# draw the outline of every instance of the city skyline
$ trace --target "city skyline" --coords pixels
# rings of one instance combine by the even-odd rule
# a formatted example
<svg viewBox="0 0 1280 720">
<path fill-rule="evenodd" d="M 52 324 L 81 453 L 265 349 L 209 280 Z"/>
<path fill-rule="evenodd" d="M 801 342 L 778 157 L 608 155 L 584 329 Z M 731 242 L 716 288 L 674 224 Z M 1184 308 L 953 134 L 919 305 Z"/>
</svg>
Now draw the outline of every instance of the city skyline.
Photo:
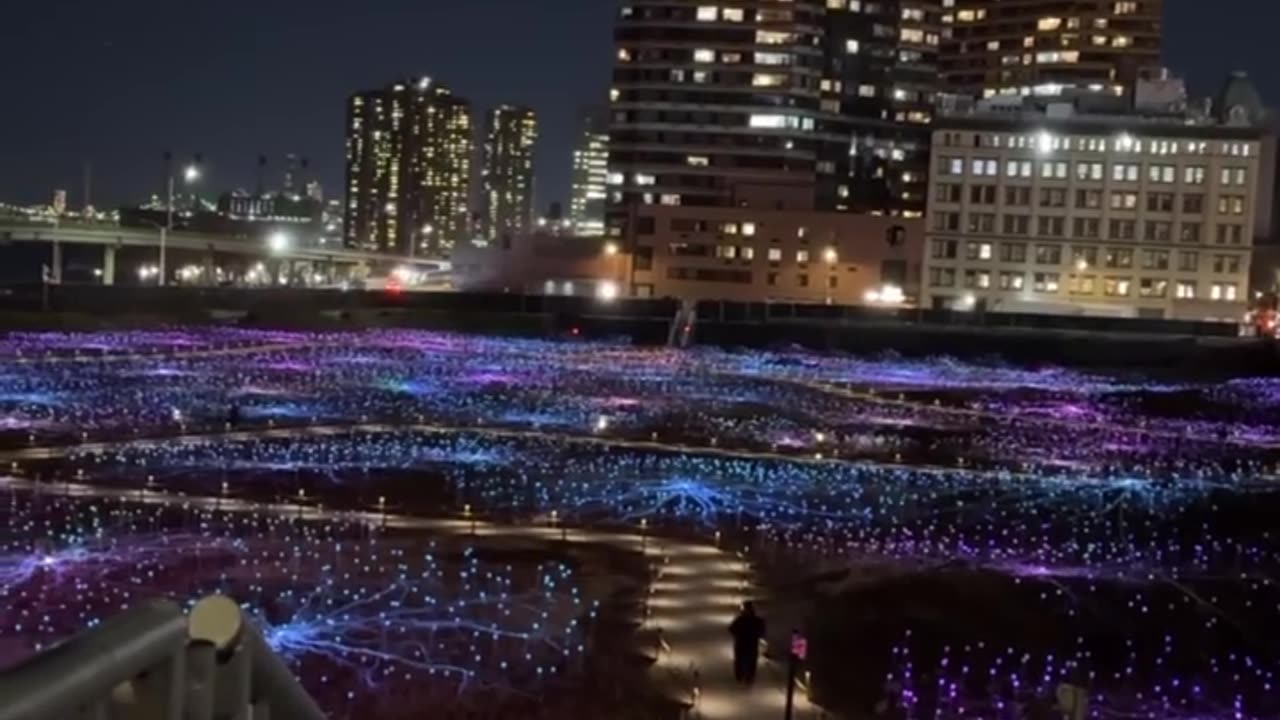
<svg viewBox="0 0 1280 720">
<path fill-rule="evenodd" d="M 282 158 L 291 152 L 311 159 L 312 175 L 327 188 L 341 188 L 344 171 L 343 99 L 362 88 L 379 86 L 392 78 L 424 73 L 437 77 L 481 108 L 516 102 L 532 107 L 541 119 L 535 207 L 540 211 L 554 200 L 568 205 L 580 107 L 603 102 L 612 65 L 614 3 L 574 0 L 536 8 L 503 0 L 482 0 L 462 6 L 419 7 L 393 2 L 380 9 L 302 6 L 289 0 L 266 10 L 251 28 L 209 9 L 191 8 L 172 21 L 162 21 L 158 2 L 140 0 L 109 9 L 82 2 L 66 3 L 52 14 L 29 3 L 14 8 L 0 35 L 0 61 L 33 70 L 12 80 L 9 94 L 47 112 L 10 113 L 0 118 L 0 200 L 47 203 L 55 188 L 68 190 L 70 207 L 82 205 L 83 163 L 93 163 L 93 201 L 101 207 L 136 202 L 161 188 L 163 150 L 203 152 L 210 167 L 205 195 L 241 187 L 254 188 L 259 154 L 280 159 L 267 170 L 273 185 L 283 176 Z M 1280 97 L 1280 78 L 1265 77 L 1265 13 L 1276 10 L 1250 7 L 1252 22 L 1240 26 L 1246 0 L 1227 0 L 1208 15 L 1192 0 L 1167 0 L 1166 63 L 1189 80 L 1194 95 L 1210 94 L 1225 71 L 1250 70 L 1265 98 Z M 349 53 L 351 28 L 364 26 L 378 40 Z M 146 170 L 148 153 L 156 157 L 154 172 Z M 520 63 L 497 62 L 505 56 L 526 58 Z M 183 82 L 194 88 L 188 93 L 173 90 Z M 47 47 L 66 49 L 50 56 Z"/>
</svg>

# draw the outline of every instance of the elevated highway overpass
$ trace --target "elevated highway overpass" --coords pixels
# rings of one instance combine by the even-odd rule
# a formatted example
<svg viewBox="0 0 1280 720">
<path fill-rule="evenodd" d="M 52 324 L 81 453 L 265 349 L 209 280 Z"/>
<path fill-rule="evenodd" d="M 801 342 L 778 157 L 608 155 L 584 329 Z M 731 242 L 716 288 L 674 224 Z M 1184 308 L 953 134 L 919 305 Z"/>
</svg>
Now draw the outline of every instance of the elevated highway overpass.
<svg viewBox="0 0 1280 720">
<path fill-rule="evenodd" d="M 168 233 L 165 244 L 170 272 L 182 266 L 201 268 L 201 272 L 192 274 L 202 278 L 205 284 L 214 284 L 223 266 L 234 268 L 271 267 L 273 277 L 279 274 L 324 278 L 326 282 L 337 282 L 358 277 L 385 277 L 398 268 L 407 268 L 439 282 L 451 272 L 452 266 L 447 259 L 415 258 L 319 245 L 297 245 L 273 250 L 263 240 L 192 232 L 176 231 Z M 42 252 L 52 283 L 62 283 L 68 249 L 93 248 L 102 254 L 94 275 L 103 285 L 113 285 L 122 278 L 120 256 L 125 254 L 135 263 L 155 263 L 158 259 L 161 240 L 157 230 L 102 224 L 57 224 L 0 218 L 0 253 L 17 244 L 47 248 Z"/>
</svg>

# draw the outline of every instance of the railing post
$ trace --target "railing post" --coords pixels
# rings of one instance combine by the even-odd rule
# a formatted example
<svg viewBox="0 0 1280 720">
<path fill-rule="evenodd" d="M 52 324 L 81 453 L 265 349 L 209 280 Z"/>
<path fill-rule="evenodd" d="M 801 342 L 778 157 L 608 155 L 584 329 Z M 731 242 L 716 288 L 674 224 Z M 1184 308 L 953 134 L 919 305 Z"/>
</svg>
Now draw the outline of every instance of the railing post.
<svg viewBox="0 0 1280 720">
<path fill-rule="evenodd" d="M 186 720 L 212 720 L 214 716 L 215 690 L 215 674 L 217 669 L 216 646 L 209 641 L 195 640 L 190 643 L 187 649 Z"/>
<path fill-rule="evenodd" d="M 186 687 L 186 649 L 180 649 L 133 682 L 134 700 L 141 713 L 140 717 L 161 718 L 165 720 L 183 720 L 183 709 Z"/>
<path fill-rule="evenodd" d="M 243 616 L 238 605 L 230 599 L 223 596 L 212 596 L 197 603 L 190 613 L 191 637 L 212 642 L 223 652 L 234 648 L 233 662 L 241 662 L 248 666 L 249 680 L 248 702 L 269 706 L 272 714 L 290 720 L 324 720 L 324 714 L 282 660 L 271 649 L 256 627 Z M 244 698 L 243 693 L 234 698 L 237 703 Z M 220 700 L 227 699 L 219 688 Z M 256 711 L 252 717 L 260 717 Z"/>
<path fill-rule="evenodd" d="M 232 720 L 248 720 L 251 695 L 251 660 L 244 648 L 235 648 L 218 667 L 214 683 L 214 700 L 215 716 Z"/>
</svg>

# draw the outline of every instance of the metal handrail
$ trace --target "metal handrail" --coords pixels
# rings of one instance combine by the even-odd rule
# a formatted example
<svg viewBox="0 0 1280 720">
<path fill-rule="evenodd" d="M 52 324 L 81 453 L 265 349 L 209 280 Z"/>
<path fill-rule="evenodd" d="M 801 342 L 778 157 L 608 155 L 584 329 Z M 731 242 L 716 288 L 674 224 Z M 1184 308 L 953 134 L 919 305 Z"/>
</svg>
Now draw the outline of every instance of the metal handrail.
<svg viewBox="0 0 1280 720">
<path fill-rule="evenodd" d="M 115 688 L 133 679 L 141 672 L 168 663 L 181 664 L 188 636 L 186 619 L 175 603 L 159 600 L 137 606 L 36 656 L 0 675 L 0 720 L 39 720 L 71 717 L 80 711 L 107 702 Z M 180 720 L 180 707 L 171 702 L 165 716 L 171 720 Z"/>
<path fill-rule="evenodd" d="M 170 600 L 146 602 L 39 654 L 0 675 L 0 720 L 60 720 L 71 717 L 182 720 L 210 720 L 216 717 L 270 717 L 291 720 L 326 720 L 323 712 L 235 602 L 223 596 L 213 596 L 196 603 L 188 617 Z"/>
</svg>

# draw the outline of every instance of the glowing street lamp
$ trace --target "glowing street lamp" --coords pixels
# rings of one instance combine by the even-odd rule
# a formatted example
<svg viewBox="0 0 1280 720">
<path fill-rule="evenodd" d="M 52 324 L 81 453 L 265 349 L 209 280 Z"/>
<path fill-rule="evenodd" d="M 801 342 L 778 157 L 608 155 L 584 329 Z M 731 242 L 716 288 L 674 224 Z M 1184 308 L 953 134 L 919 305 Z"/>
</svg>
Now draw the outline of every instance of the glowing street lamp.
<svg viewBox="0 0 1280 720">
<path fill-rule="evenodd" d="M 271 252 L 278 255 L 288 251 L 291 245 L 291 239 L 288 234 L 278 231 L 271 234 L 268 238 L 268 246 Z"/>
<path fill-rule="evenodd" d="M 160 229 L 160 237 L 159 254 L 157 274 L 159 286 L 165 286 L 167 277 L 167 245 L 168 235 L 173 229 L 173 221 L 176 180 L 172 171 L 172 154 L 167 151 L 164 155 L 166 164 L 170 164 L 170 171 L 168 175 L 167 190 L 166 221 Z M 198 181 L 202 175 L 199 166 L 202 157 L 196 154 L 194 162 L 188 164 L 183 168 L 182 175 L 185 184 L 189 185 Z"/>
</svg>

